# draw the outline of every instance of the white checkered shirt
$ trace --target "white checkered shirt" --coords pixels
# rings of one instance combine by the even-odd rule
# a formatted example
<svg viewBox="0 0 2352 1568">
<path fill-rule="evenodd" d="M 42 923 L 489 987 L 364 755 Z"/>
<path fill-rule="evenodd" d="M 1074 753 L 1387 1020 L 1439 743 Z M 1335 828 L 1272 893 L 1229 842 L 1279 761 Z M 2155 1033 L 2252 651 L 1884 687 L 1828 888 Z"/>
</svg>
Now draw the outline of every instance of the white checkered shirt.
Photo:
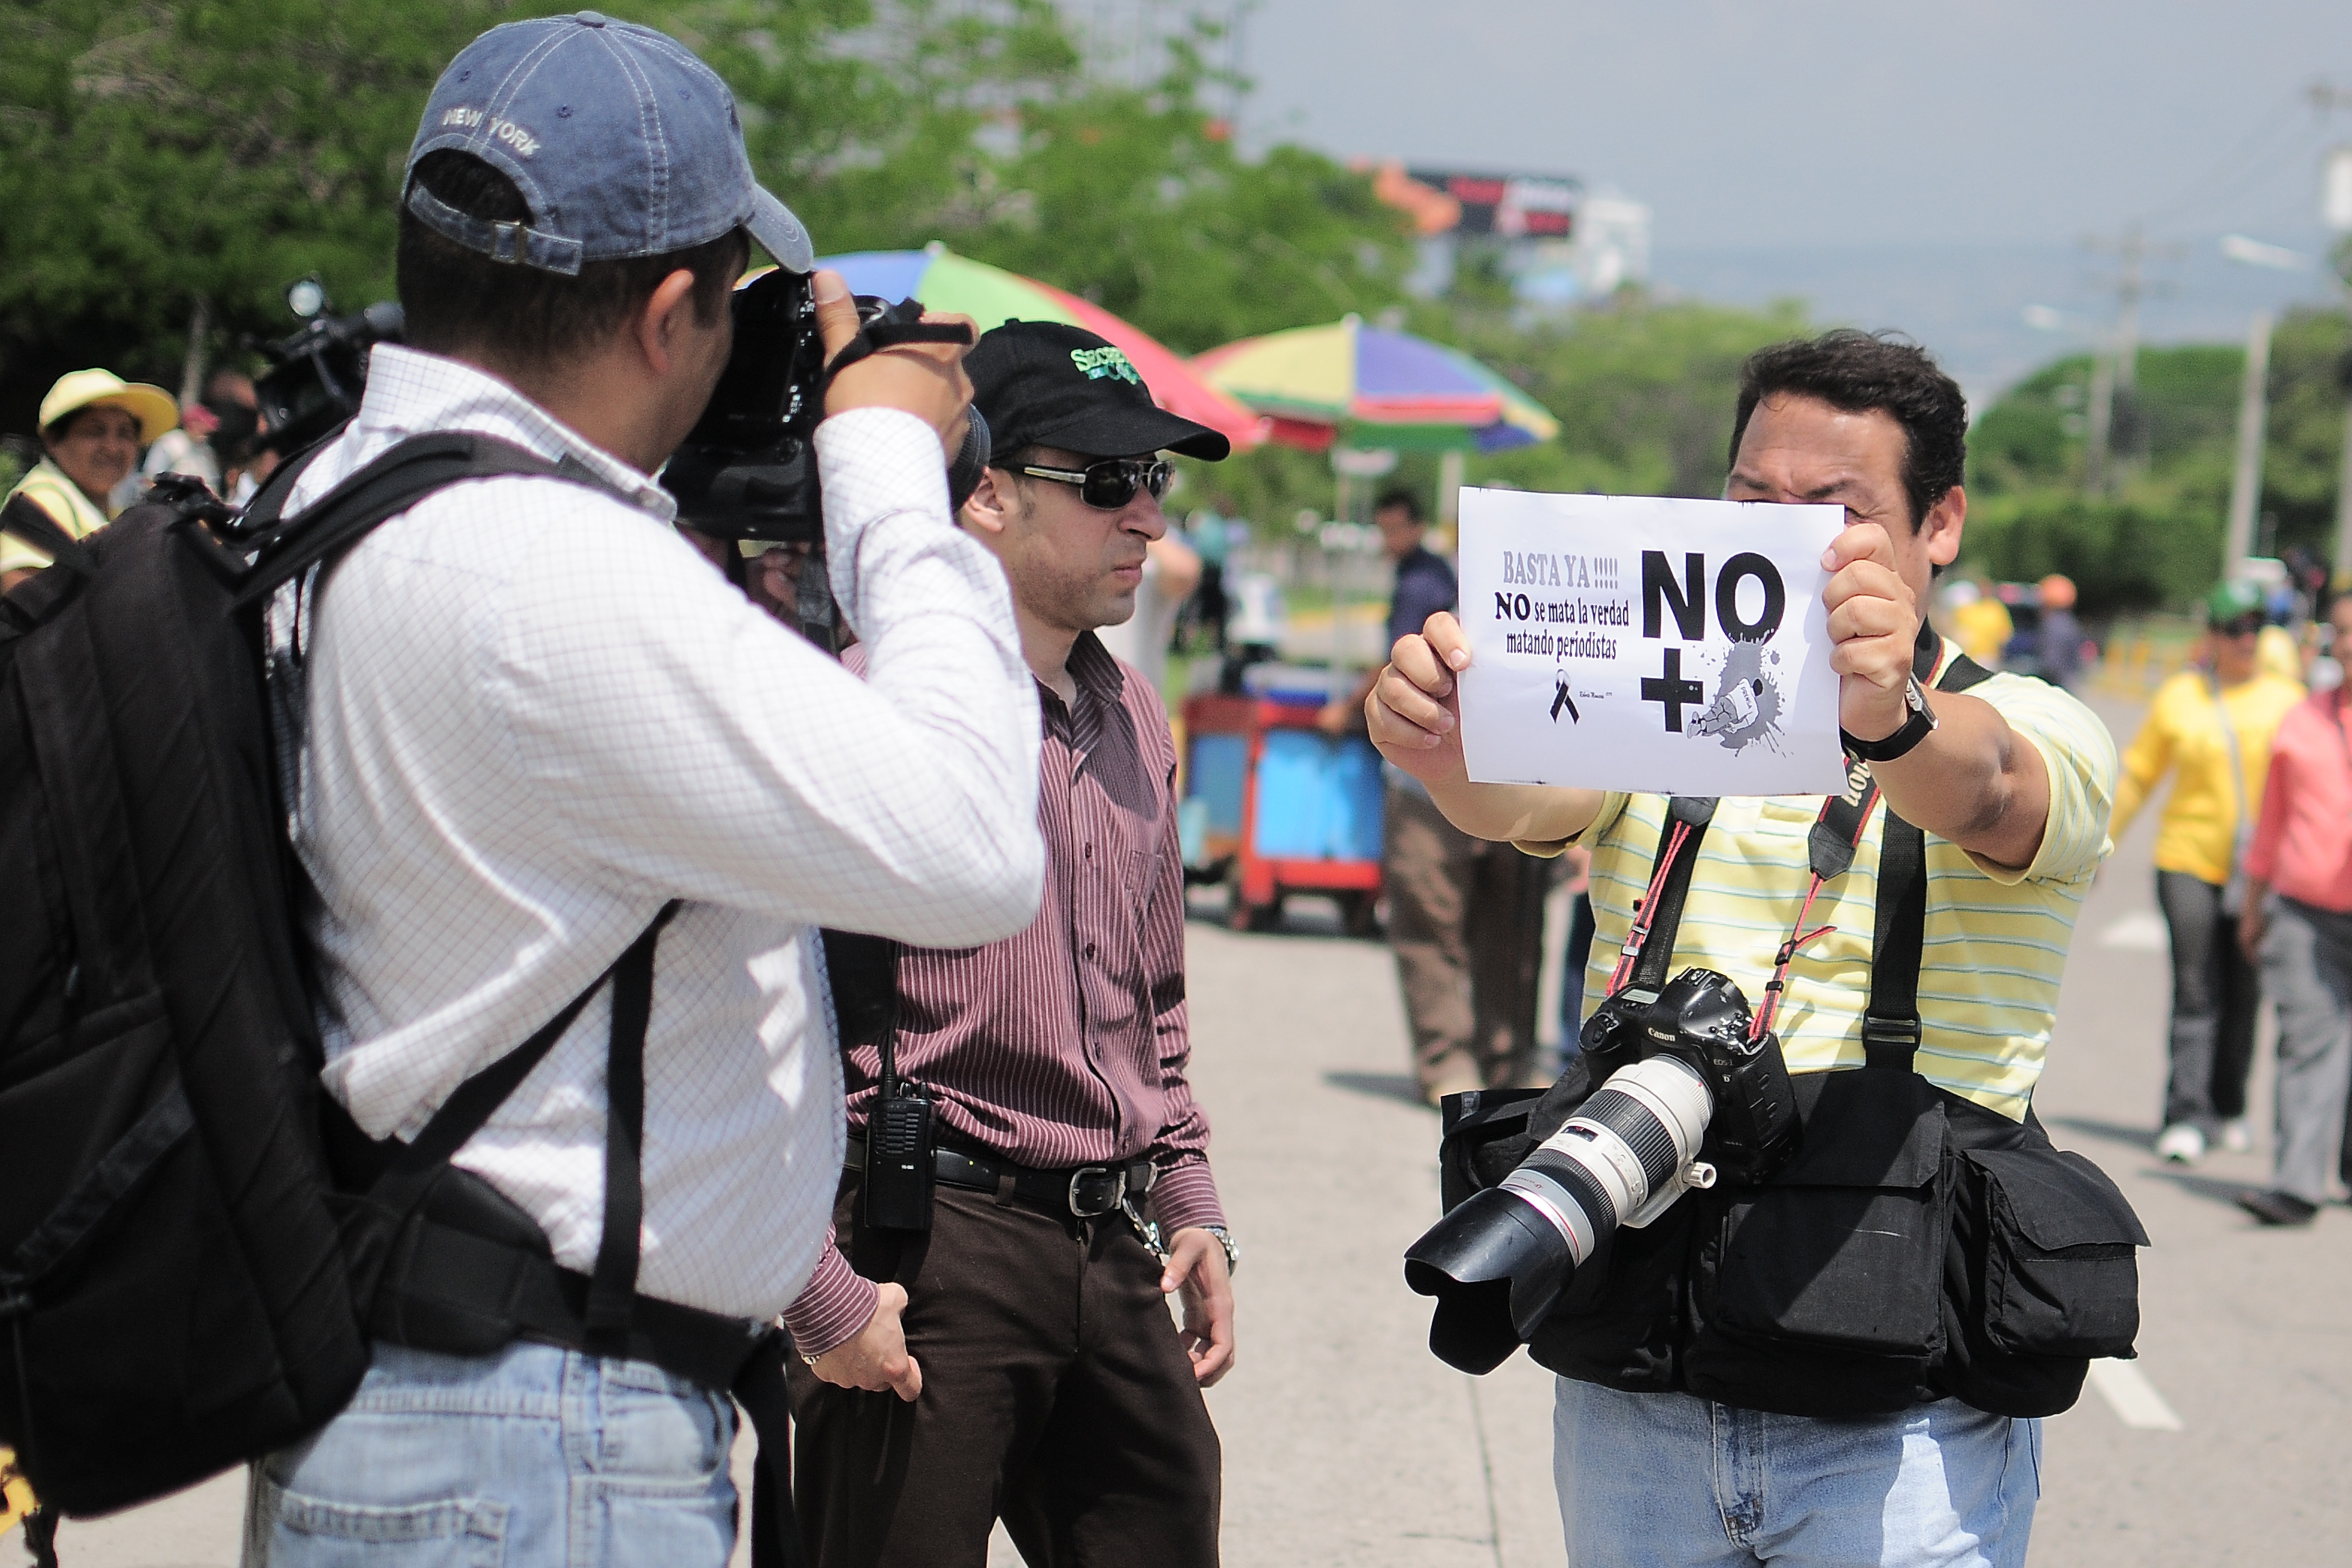
<svg viewBox="0 0 2352 1568">
<path fill-rule="evenodd" d="M 949 520 L 940 442 L 913 415 L 865 409 L 827 420 L 816 437 L 835 594 L 871 649 L 868 679 L 855 679 L 742 599 L 671 527 L 668 495 L 498 381 L 453 361 L 390 346 L 376 350 L 361 416 L 297 484 L 291 512 L 404 437 L 443 429 L 483 432 L 587 468 L 628 500 L 556 479 L 499 478 L 452 486 L 377 528 L 334 572 L 315 615 L 288 589 L 271 608 L 273 645 L 282 660 L 299 616 L 302 669 L 278 690 L 292 693 L 292 837 L 319 895 L 303 920 L 318 962 L 331 1091 L 371 1135 L 413 1135 L 457 1086 L 531 1035 L 619 955 L 669 898 L 688 901 L 660 939 L 647 1042 L 641 1290 L 662 1300 L 750 1318 L 775 1314 L 801 1290 L 823 1246 L 844 1155 L 842 1080 L 814 925 L 842 925 L 931 947 L 986 943 L 1025 928 L 1039 907 L 1038 710 L 1001 569 Z M 608 1001 L 600 995 L 458 1158 L 536 1217 L 565 1266 L 592 1268 L 600 1235 Z"/>
</svg>

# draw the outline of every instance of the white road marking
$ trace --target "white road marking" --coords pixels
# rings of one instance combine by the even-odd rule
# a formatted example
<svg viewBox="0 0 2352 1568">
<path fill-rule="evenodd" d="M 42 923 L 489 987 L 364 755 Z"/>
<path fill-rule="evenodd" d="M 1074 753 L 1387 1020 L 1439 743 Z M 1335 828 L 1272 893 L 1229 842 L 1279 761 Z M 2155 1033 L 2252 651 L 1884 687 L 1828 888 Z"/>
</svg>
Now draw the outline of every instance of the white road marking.
<svg viewBox="0 0 2352 1568">
<path fill-rule="evenodd" d="M 2125 1426 L 2143 1430 L 2182 1431 L 2184 1424 L 2134 1363 L 2112 1359 L 2095 1359 L 2089 1363 L 2089 1381 Z"/>
<path fill-rule="evenodd" d="M 2120 917 L 2108 925 L 2097 940 L 2104 949 L 2149 952 L 2164 952 L 2169 948 L 2168 933 L 2161 916 L 2154 910 L 2141 910 Z"/>
</svg>

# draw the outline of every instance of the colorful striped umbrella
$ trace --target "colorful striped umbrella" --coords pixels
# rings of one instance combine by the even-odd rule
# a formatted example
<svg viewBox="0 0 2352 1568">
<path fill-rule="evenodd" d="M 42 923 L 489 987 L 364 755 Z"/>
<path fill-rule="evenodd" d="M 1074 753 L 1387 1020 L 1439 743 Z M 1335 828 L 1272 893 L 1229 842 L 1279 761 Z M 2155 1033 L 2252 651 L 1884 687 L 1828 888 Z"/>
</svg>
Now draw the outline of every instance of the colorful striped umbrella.
<svg viewBox="0 0 2352 1568">
<path fill-rule="evenodd" d="M 1411 334 L 1365 325 L 1352 313 L 1339 321 L 1242 340 L 1196 356 L 1192 364 L 1208 383 L 1273 419 L 1273 440 L 1318 451 L 1343 435 L 1350 444 L 1370 447 L 1496 451 L 1551 439 L 1559 432 L 1556 418 L 1526 394 L 1466 354 Z"/>
<path fill-rule="evenodd" d="M 1225 434 L 1237 451 L 1254 447 L 1267 439 L 1268 422 L 1232 397 L 1208 384 L 1187 361 L 1138 329 L 1087 300 L 1044 283 L 957 255 L 936 242 L 923 249 L 866 252 L 820 258 L 818 265 L 841 272 L 853 292 L 895 300 L 913 297 L 932 310 L 971 315 L 983 331 L 1013 319 L 1071 323 L 1094 332 L 1124 352 L 1163 409 Z"/>
</svg>

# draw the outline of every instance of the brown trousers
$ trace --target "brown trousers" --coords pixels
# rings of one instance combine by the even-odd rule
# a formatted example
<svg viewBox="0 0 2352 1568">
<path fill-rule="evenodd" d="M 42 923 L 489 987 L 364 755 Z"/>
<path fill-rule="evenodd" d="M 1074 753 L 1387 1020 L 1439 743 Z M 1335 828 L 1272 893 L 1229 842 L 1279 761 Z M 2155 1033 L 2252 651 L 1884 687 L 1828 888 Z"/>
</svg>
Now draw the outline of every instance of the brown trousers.
<svg viewBox="0 0 2352 1568">
<path fill-rule="evenodd" d="M 1385 797 L 1383 876 L 1390 910 L 1389 931 L 1412 1037 L 1415 1074 L 1424 1095 L 1533 1083 L 1537 1076 L 1536 1019 L 1545 897 L 1550 883 L 1551 863 L 1523 855 L 1509 845 L 1477 840 L 1451 826 L 1424 794 L 1390 785 Z"/>
<path fill-rule="evenodd" d="M 1218 1561 L 1222 1448 L 1158 1283 L 1161 1267 L 1124 1218 L 1060 1219 L 1017 1201 L 942 1185 L 937 1189 L 932 1230 L 923 1235 L 868 1231 L 856 1224 L 858 1176 L 845 1176 L 836 1209 L 836 1231 L 859 1273 L 907 1288 L 906 1339 L 924 1377 L 918 1402 L 824 1384 L 795 1360 L 790 1375 L 795 1421 L 795 1501 L 803 1539 L 815 1568 L 985 1568 L 991 1526 L 1000 1517 L 1030 1568 L 1213 1568 Z"/>
</svg>

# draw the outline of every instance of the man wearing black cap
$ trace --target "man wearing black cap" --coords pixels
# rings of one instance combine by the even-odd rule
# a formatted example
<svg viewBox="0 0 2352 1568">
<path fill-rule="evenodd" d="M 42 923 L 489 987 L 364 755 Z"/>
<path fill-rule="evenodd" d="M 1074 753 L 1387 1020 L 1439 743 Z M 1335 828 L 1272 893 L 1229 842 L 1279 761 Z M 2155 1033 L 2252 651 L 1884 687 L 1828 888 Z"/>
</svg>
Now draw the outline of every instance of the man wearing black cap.
<svg viewBox="0 0 2352 1568">
<path fill-rule="evenodd" d="M 885 1229 L 866 1221 L 862 1148 L 878 1094 L 879 1051 L 861 1047 L 848 1059 L 850 1158 L 835 1216 L 839 1245 L 785 1317 L 805 1363 L 793 1373 L 800 1522 L 819 1568 L 894 1564 L 981 1568 L 998 1517 L 1030 1563 L 1200 1566 L 1217 1561 L 1221 1449 L 1200 1393 L 1233 1364 L 1232 1244 L 1207 1162 L 1208 1123 L 1188 1088 L 1181 866 L 1174 817 L 1175 755 L 1164 710 L 1150 684 L 1107 653 L 1094 633 L 1131 615 L 1148 546 L 1165 533 L 1166 451 L 1222 460 L 1225 437 L 1159 409 L 1125 354 L 1092 333 L 1057 324 L 1010 322 L 983 337 L 966 363 L 999 453 L 960 519 L 1003 563 L 1044 721 L 1038 816 L 1048 858 L 1043 910 L 1022 934 L 982 947 L 901 952 L 893 1068 L 933 1103 L 929 1229 Z M 905 1290 L 903 1319 L 877 1301 L 891 1285 Z M 1171 1325 L 1163 1296 L 1181 1289 L 1184 1326 Z"/>
</svg>

